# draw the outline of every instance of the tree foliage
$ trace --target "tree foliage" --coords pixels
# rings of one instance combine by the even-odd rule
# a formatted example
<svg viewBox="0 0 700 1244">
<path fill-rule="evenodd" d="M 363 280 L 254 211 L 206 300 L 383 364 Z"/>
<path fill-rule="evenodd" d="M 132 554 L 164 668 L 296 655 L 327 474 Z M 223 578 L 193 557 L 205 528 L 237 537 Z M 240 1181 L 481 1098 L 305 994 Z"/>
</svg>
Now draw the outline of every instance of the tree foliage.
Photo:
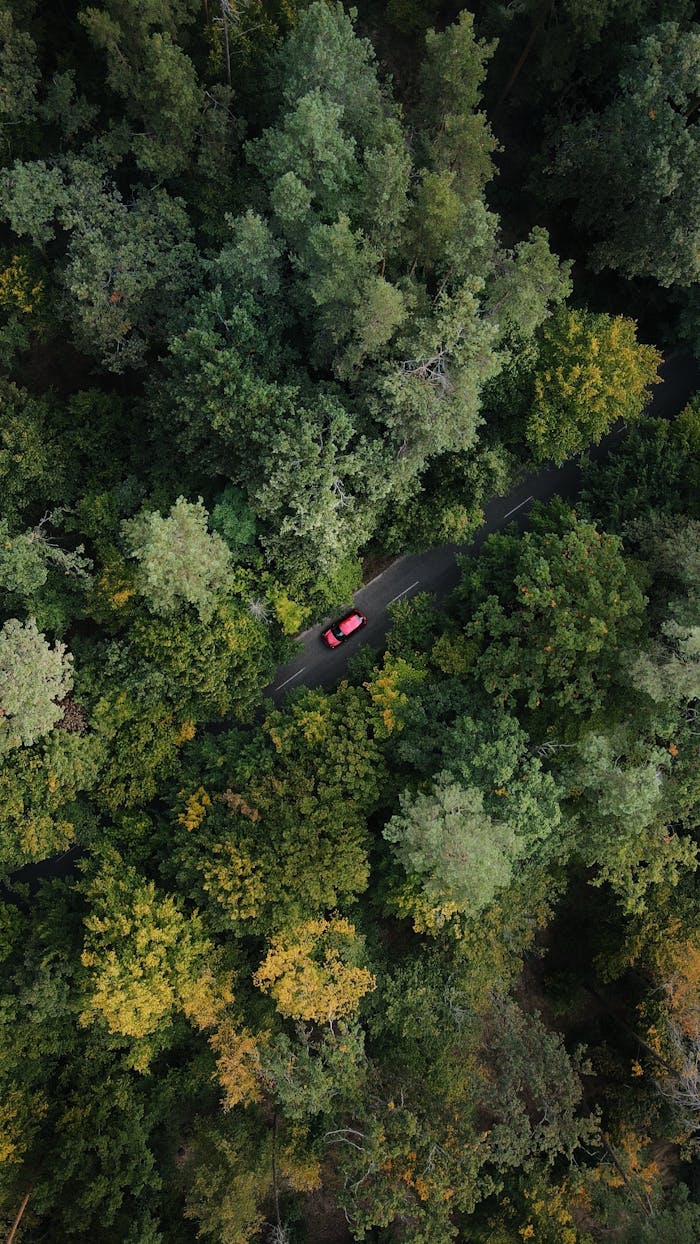
<svg viewBox="0 0 700 1244">
<path fill-rule="evenodd" d="M 620 539 L 601 532 L 563 507 L 553 530 L 526 532 L 522 540 L 506 536 L 491 536 L 483 556 L 474 568 L 466 567 L 461 596 L 476 607 L 464 627 L 465 635 L 476 643 L 475 671 L 484 687 L 505 706 L 516 702 L 534 709 L 549 703 L 580 713 L 599 703 L 618 666 L 618 653 L 639 634 L 645 601 L 635 566 L 625 560 Z"/>
<path fill-rule="evenodd" d="M 698 209 L 693 190 L 697 176 L 700 142 L 696 104 L 697 75 L 700 58 L 700 33 L 695 25 L 688 29 L 672 21 L 651 27 L 637 44 L 628 48 L 616 95 L 599 113 L 591 112 L 560 130 L 551 173 L 554 192 L 575 200 L 574 219 L 577 226 L 587 231 L 593 243 L 591 257 L 596 268 L 614 267 L 628 276 L 651 276 L 664 286 L 686 286 L 697 280 Z"/>
<path fill-rule="evenodd" d="M 691 0 L 482 1 L 473 14 L 437 0 L 345 5 L 324 0 L 94 0 L 60 7 L 0 0 L 0 1221 L 8 1239 L 174 1244 L 368 1238 L 426 1244 L 577 1244 L 698 1234 L 684 1180 L 698 1145 L 698 699 L 700 695 L 700 428 L 690 360 L 675 351 L 697 337 L 697 28 Z M 349 604 L 362 582 L 408 552 L 422 552 L 413 587 L 380 615 L 387 576 L 366 593 L 370 627 L 345 647 L 278 672 Z M 522 507 L 525 494 L 574 493 L 584 475 L 578 506 Z M 429 550 L 459 544 L 461 568 L 443 578 Z"/>
<path fill-rule="evenodd" d="M 200 497 L 197 503 L 190 503 L 180 496 L 165 519 L 156 511 L 146 512 L 122 524 L 122 535 L 129 553 L 139 564 L 137 586 L 153 612 L 162 615 L 172 614 L 184 603 L 195 606 L 202 617 L 212 613 L 217 599 L 224 595 L 230 582 L 231 560 L 228 550 L 220 536 L 207 530 L 208 516 Z"/>
<path fill-rule="evenodd" d="M 445 912 L 464 911 L 475 914 L 491 901 L 496 891 L 510 882 L 513 864 L 519 853 L 520 843 L 510 828 L 491 819 L 484 810 L 482 794 L 475 787 L 463 787 L 442 773 L 429 794 L 418 793 L 413 799 L 404 795 L 401 799 L 401 812 L 389 822 L 384 831 L 385 838 L 394 844 L 395 853 L 409 875 L 418 878 L 431 903 Z"/>
<path fill-rule="evenodd" d="M 343 918 L 311 920 L 281 933 L 274 939 L 266 956 L 254 977 L 254 983 L 264 992 L 270 992 L 281 1014 L 297 1020 L 330 1023 L 353 1014 L 362 998 L 375 984 L 369 969 L 359 965 L 362 943 L 356 938 L 354 926 Z"/>
<path fill-rule="evenodd" d="M 0 724 L 0 751 L 5 752 L 17 747 L 30 745 L 39 738 L 49 733 L 64 714 L 59 701 L 66 697 L 72 686 L 72 656 L 68 653 L 65 645 L 58 641 L 51 645 L 39 631 L 33 618 L 24 624 L 17 619 L 9 619 L 0 630 L 0 697 L 2 712 Z"/>
<path fill-rule="evenodd" d="M 557 313 L 543 329 L 532 381 L 531 409 L 526 424 L 526 436 L 537 460 L 553 459 L 557 464 L 580 452 L 590 444 L 597 444 L 619 419 L 629 423 L 639 420 L 648 395 L 648 387 L 658 381 L 656 372 L 662 357 L 653 347 L 637 343 L 634 324 L 622 318 L 570 311 Z"/>
</svg>

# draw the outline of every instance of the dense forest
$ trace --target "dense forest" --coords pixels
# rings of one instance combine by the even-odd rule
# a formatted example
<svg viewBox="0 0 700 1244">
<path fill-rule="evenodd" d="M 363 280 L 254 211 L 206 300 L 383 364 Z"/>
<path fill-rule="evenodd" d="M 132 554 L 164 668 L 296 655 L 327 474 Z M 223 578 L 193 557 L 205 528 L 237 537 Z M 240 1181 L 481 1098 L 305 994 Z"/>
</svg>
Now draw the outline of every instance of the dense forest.
<svg viewBox="0 0 700 1244">
<path fill-rule="evenodd" d="M 700 394 L 658 418 L 648 407 L 662 361 L 700 353 L 700 29 L 691 0 L 480 0 L 469 11 L 448 0 L 365 0 L 354 9 L 322 0 L 0 0 L 0 1232 L 9 1244 L 350 1244 L 696 1244 L 700 1237 L 700 898 Z M 577 495 L 538 504 L 459 558 L 459 584 L 446 598 L 423 592 L 392 604 L 384 648 L 353 640 L 336 680 L 269 698 L 277 669 L 296 654 L 300 632 L 342 612 L 374 571 L 402 554 L 470 542 L 489 504 L 529 474 L 574 461 L 581 467 Z"/>
</svg>

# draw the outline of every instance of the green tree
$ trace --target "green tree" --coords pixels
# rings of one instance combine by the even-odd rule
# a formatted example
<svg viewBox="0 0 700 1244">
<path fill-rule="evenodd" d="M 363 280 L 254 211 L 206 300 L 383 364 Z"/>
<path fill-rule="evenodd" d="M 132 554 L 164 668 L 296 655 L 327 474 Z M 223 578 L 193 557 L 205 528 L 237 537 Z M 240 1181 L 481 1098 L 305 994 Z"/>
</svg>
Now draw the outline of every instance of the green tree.
<svg viewBox="0 0 700 1244">
<path fill-rule="evenodd" d="M 178 878 L 210 905 L 210 919 L 222 928 L 266 933 L 311 919 L 366 890 L 369 874 L 367 816 L 379 804 L 386 771 L 380 747 L 375 737 L 366 691 L 342 685 L 333 695 L 303 688 L 282 707 L 269 713 L 262 732 L 250 750 L 235 743 L 235 756 L 214 768 L 203 799 L 199 771 L 192 774 L 183 811 L 178 816 L 177 853 Z"/>
<path fill-rule="evenodd" d="M 179 496 L 165 519 L 158 511 L 145 511 L 134 519 L 125 520 L 122 526 L 122 536 L 129 553 L 138 562 L 137 585 L 152 612 L 166 616 L 173 613 L 185 603 L 195 606 L 201 618 L 211 617 L 217 603 L 230 591 L 232 564 L 229 550 L 219 535 L 208 531 L 208 515 L 201 498 L 194 504 Z"/>
<path fill-rule="evenodd" d="M 0 209 L 10 225 L 14 234 L 21 238 L 28 237 L 34 245 L 41 247 L 54 238 L 56 214 L 67 205 L 68 197 L 63 176 L 58 168 L 49 166 L 43 161 L 28 163 L 16 161 L 11 169 L 0 172 Z"/>
<path fill-rule="evenodd" d="M 444 766 L 464 785 L 476 786 L 482 793 L 486 811 L 495 819 L 507 824 L 520 841 L 526 854 L 550 853 L 560 843 L 547 841 L 555 835 L 561 820 L 559 801 L 561 792 L 552 774 L 545 770 L 541 760 L 532 754 L 530 740 L 516 719 L 499 709 L 477 717 L 459 716 L 453 728 L 435 741 L 442 744 Z M 407 743 L 402 738 L 399 750 Z"/>
<path fill-rule="evenodd" d="M 198 1223 L 198 1236 L 218 1244 L 248 1244 L 259 1232 L 265 1220 L 263 1205 L 268 1191 L 271 1175 L 270 1135 L 257 1128 L 251 1128 L 234 1116 L 213 1127 L 210 1119 L 200 1121 L 188 1154 L 186 1172 L 188 1181 L 185 1217 Z"/>
<path fill-rule="evenodd" d="M 154 1202 L 159 1184 L 156 1156 L 149 1139 L 159 1112 L 148 1079 L 120 1065 L 105 1045 L 104 1033 L 94 1038 L 78 1028 L 81 920 L 73 886 L 56 878 L 33 894 L 30 914 L 22 891 L 15 893 L 13 903 L 0 914 L 3 967 L 1 1018 L 1 1048 L 3 1177 L 0 1181 L 0 1215 L 11 1224 L 27 1189 L 32 1190 L 21 1228 L 51 1219 L 53 1229 L 65 1239 L 127 1237 L 133 1219 L 142 1217 L 145 1202 Z"/>
<path fill-rule="evenodd" d="M 179 702 L 181 692 L 177 685 L 169 687 L 167 669 L 169 661 L 177 665 L 175 656 L 169 652 L 164 660 L 165 670 L 161 671 L 153 659 L 145 660 L 138 648 L 119 641 L 108 643 L 103 641 L 93 647 L 79 672 L 79 700 L 86 705 L 99 756 L 99 779 L 95 793 L 98 803 L 113 814 L 152 799 L 160 787 L 176 770 L 179 748 L 195 735 L 196 723 Z M 194 698 L 192 683 L 202 677 L 201 665 L 188 685 L 185 678 L 185 690 Z M 212 711 L 204 695 L 204 713 Z"/>
<path fill-rule="evenodd" d="M 57 706 L 60 713 L 68 715 L 72 704 L 74 715 L 73 729 L 53 729 L 42 744 L 16 749 L 5 756 L 0 767 L 0 796 L 3 808 L 3 824 L 0 839 L 0 870 L 7 873 L 24 865 L 64 852 L 76 842 L 87 838 L 94 821 L 86 795 L 92 791 L 97 781 L 100 755 L 93 739 L 84 735 L 85 725 L 80 708 L 70 701 L 65 706 Z"/>
<path fill-rule="evenodd" d="M 268 308 L 279 293 L 282 282 L 281 258 L 283 249 L 279 241 L 274 235 L 266 219 L 249 209 L 246 213 L 237 216 L 227 213 L 225 218 L 228 228 L 228 235 L 216 258 L 212 260 L 210 270 L 216 283 L 242 297 L 248 296 L 265 303 Z"/>
<path fill-rule="evenodd" d="M 492 1119 L 489 1137 L 489 1160 L 499 1169 L 530 1167 L 539 1156 L 551 1162 L 559 1155 L 572 1159 L 579 1146 L 589 1144 L 597 1137 L 598 1125 L 595 1116 L 581 1117 L 578 1111 L 584 1096 L 579 1074 L 586 1069 L 580 1054 L 570 1058 L 559 1034 L 548 1031 L 539 1015 L 527 1015 L 512 999 L 496 997 L 483 1026 L 481 1053 L 484 1074 L 479 1096 L 482 1107 L 488 1111 Z"/>
<path fill-rule="evenodd" d="M 487 285 L 487 308 L 490 315 L 496 319 L 505 333 L 512 333 L 521 338 L 529 338 L 549 317 L 555 308 L 566 301 L 572 290 L 571 261 L 560 261 L 550 248 L 547 230 L 535 226 L 526 240 L 517 244 L 512 251 L 504 251 L 496 256 L 494 273 Z"/>
<path fill-rule="evenodd" d="M 164 178 L 180 172 L 188 165 L 204 97 L 194 66 L 178 41 L 194 17 L 194 6 L 179 0 L 168 0 L 162 5 L 136 3 L 132 0 L 104 0 L 99 8 L 87 7 L 78 16 L 94 47 L 104 54 L 107 65 L 106 81 L 109 88 L 124 101 L 124 110 L 134 129 L 131 142 L 139 167 L 157 177 Z"/>
<path fill-rule="evenodd" d="M 420 317 L 397 342 L 396 359 L 383 368 L 370 399 L 378 423 L 388 427 L 399 464 L 394 470 L 410 477 L 423 467 L 427 458 L 440 453 L 461 451 L 474 447 L 482 384 L 499 368 L 494 348 L 498 330 L 483 317 L 476 291 L 482 282 L 473 281 L 460 287 L 453 295 L 441 293 L 432 312 Z"/>
<path fill-rule="evenodd" d="M 497 145 L 484 114 L 478 110 L 487 63 L 496 47 L 474 37 L 474 16 L 465 10 L 460 13 L 458 21 L 441 33 L 431 30 L 426 35 L 426 58 L 421 70 L 421 94 L 418 111 L 427 161 L 435 171 L 448 170 L 454 174 L 454 186 L 463 203 L 476 198 L 493 175 L 491 156 Z"/>
<path fill-rule="evenodd" d="M 100 166 L 80 156 L 67 160 L 65 175 L 41 161 L 18 165 L 0 175 L 0 208 L 19 237 L 28 234 L 37 245 L 50 242 L 58 224 L 69 233 L 65 259 L 57 264 L 65 311 L 72 320 L 77 346 L 97 355 L 104 367 L 114 372 L 142 365 L 152 338 L 162 340 L 180 312 L 181 302 L 195 290 L 201 265 L 182 199 L 171 198 L 164 189 L 140 190 L 128 204 Z"/>
<path fill-rule="evenodd" d="M 400 226 L 406 214 L 410 159 L 405 147 L 396 108 L 379 82 L 373 50 L 367 40 L 356 38 L 352 18 L 341 5 L 309 4 L 273 61 L 273 90 L 279 94 L 278 119 L 260 138 L 245 145 L 248 158 L 261 172 L 268 188 L 276 223 L 292 248 L 311 267 L 307 251 L 311 232 L 320 224 L 332 225 L 345 214 L 353 230 L 360 226 L 371 247 L 383 262 L 400 246 Z"/>
<path fill-rule="evenodd" d="M 340 128 L 344 110 L 317 87 L 305 94 L 285 111 L 281 126 L 267 130 L 263 136 L 246 147 L 248 158 L 263 174 L 269 186 L 273 211 L 285 235 L 295 247 L 302 245 L 309 224 L 316 219 L 333 220 L 345 205 L 355 167 L 355 141 Z"/>
<path fill-rule="evenodd" d="M 700 525 L 698 521 L 676 521 L 671 527 L 657 522 L 656 530 L 652 527 L 650 557 L 652 567 L 657 576 L 673 584 L 665 609 L 667 615 L 661 623 L 657 637 L 650 651 L 640 652 L 632 666 L 633 684 L 658 704 L 675 704 L 694 701 L 700 694 L 700 560 L 698 556 Z"/>
<path fill-rule="evenodd" d="M 679 1183 L 669 1197 L 669 1203 L 653 1216 L 653 1221 L 645 1220 L 639 1221 L 630 1226 L 621 1237 L 623 1244 L 632 1244 L 636 1241 L 640 1244 L 693 1244 L 700 1229 L 700 1207 L 690 1199 L 688 1188 L 684 1183 Z"/>
<path fill-rule="evenodd" d="M 698 279 L 699 261 L 700 214 L 693 190 L 700 167 L 700 132 L 696 103 L 698 65 L 700 61 L 700 32 L 696 26 L 683 27 L 672 21 L 652 27 L 637 44 L 631 47 L 620 75 L 618 92 L 607 106 L 563 127 L 557 137 L 548 190 L 555 197 L 575 200 L 574 223 L 592 239 L 591 258 L 596 268 L 610 267 L 629 277 L 650 276 L 664 286 L 693 284 Z"/>
<path fill-rule="evenodd" d="M 620 652 L 633 645 L 640 631 L 645 603 L 636 568 L 624 556 L 620 538 L 602 533 L 564 507 L 544 515 L 536 530 L 527 531 L 522 537 L 491 536 L 476 562 L 463 561 L 463 581 L 458 593 L 473 610 L 463 632 L 479 646 L 474 671 L 486 689 L 505 706 L 519 702 L 534 710 L 543 704 L 555 710 L 586 711 L 602 702 L 619 667 Z"/>
<path fill-rule="evenodd" d="M 196 287 L 200 264 L 184 204 L 161 189 L 140 192 L 128 206 L 117 191 L 96 168 L 77 160 L 71 169 L 70 202 L 63 214 L 63 224 L 71 233 L 62 277 L 66 308 L 73 322 L 77 344 L 96 355 L 108 370 L 119 373 L 126 368 L 143 366 L 147 349 L 153 340 L 163 340 L 178 315 L 182 303 Z"/>
<path fill-rule="evenodd" d="M 0 123 L 6 141 L 12 142 L 14 127 L 26 125 L 36 116 L 37 103 L 36 94 L 41 75 L 37 62 L 37 45 L 27 30 L 22 29 L 18 20 L 19 13 L 13 14 L 12 6 L 4 5 L 0 9 L 0 45 L 2 49 L 0 56 Z"/>
<path fill-rule="evenodd" d="M 71 576 L 86 585 L 90 583 L 91 560 L 84 556 L 84 546 L 80 545 L 74 550 L 64 550 L 52 539 L 47 528 L 48 522 L 60 520 L 60 513 L 49 514 L 33 528 L 15 536 L 11 536 L 6 522 L 0 518 L 0 586 L 6 591 L 22 598 L 31 597 L 46 583 L 50 570 L 54 569 L 65 576 Z"/>
<path fill-rule="evenodd" d="M 332 225 L 317 225 L 311 233 L 304 263 L 308 273 L 307 288 L 312 304 L 317 308 L 314 318 L 315 358 L 318 363 L 333 361 L 333 371 L 340 377 L 349 376 L 368 360 L 383 355 L 389 342 L 403 322 L 407 312 L 402 292 L 380 274 L 380 253 L 369 245 L 363 237 L 352 231 L 348 216 L 341 214 Z"/>
<path fill-rule="evenodd" d="M 131 631 L 136 670 L 145 662 L 164 679 L 170 704 L 180 717 L 195 721 L 231 714 L 243 720 L 249 718 L 260 697 L 261 691 L 275 673 L 270 631 L 264 620 L 254 617 L 249 607 L 235 601 L 223 601 L 197 618 L 191 610 L 136 621 Z"/>
<path fill-rule="evenodd" d="M 459 910 L 474 915 L 489 903 L 498 889 L 507 885 L 511 878 L 513 864 L 522 850 L 521 842 L 507 824 L 493 820 L 485 811 L 481 792 L 475 787 L 463 786 L 454 781 L 448 773 L 440 773 L 429 793 L 405 794 L 400 797 L 401 811 L 389 821 L 383 832 L 386 839 L 393 844 L 395 854 L 410 878 L 417 878 L 430 903 L 448 916 Z"/>
<path fill-rule="evenodd" d="M 5 622 L 0 632 L 0 704 L 2 711 L 0 722 L 0 754 L 31 743 L 50 732 L 63 715 L 63 709 L 59 702 L 66 697 L 73 685 L 72 658 L 64 644 L 56 640 L 52 647 L 38 630 L 34 618 L 24 623 L 15 618 Z"/>
<path fill-rule="evenodd" d="M 257 531 L 255 515 L 248 504 L 241 489 L 230 485 L 215 497 L 210 518 L 210 524 L 213 531 L 220 536 L 235 556 L 236 550 L 245 549 L 254 545 Z"/>
<path fill-rule="evenodd" d="M 317 1 L 303 10 L 280 50 L 276 70 L 284 105 L 288 107 L 312 90 L 320 90 L 343 110 L 344 126 L 365 147 L 378 131 L 382 133 L 385 113 L 389 106 L 378 80 L 375 54 L 369 40 L 356 37 L 352 19 L 341 3 L 328 5 Z"/>
<path fill-rule="evenodd" d="M 45 397 L 36 397 L 7 380 L 0 380 L 0 480 L 2 487 L 4 517 L 11 522 L 16 521 L 31 507 L 66 501 L 66 471 L 56 438 L 51 435 L 51 400 Z"/>
<path fill-rule="evenodd" d="M 275 1099 L 286 1120 L 302 1123 L 318 1114 L 334 1119 L 343 1106 L 352 1110 L 360 1096 L 364 1077 L 369 1069 L 364 1049 L 364 1032 L 357 1019 L 337 1019 L 321 1029 L 311 1025 L 297 1024 L 293 1040 L 283 1032 L 261 1048 L 260 1057 L 262 1074 L 271 1085 Z"/>
<path fill-rule="evenodd" d="M 584 460 L 582 501 L 588 513 L 595 516 L 608 529 L 622 532 L 641 516 L 653 511 L 665 514 L 685 514 L 694 519 L 700 518 L 700 403 L 695 397 L 675 420 L 647 419 L 629 430 L 615 452 L 602 462 L 593 464 Z"/>
<path fill-rule="evenodd" d="M 484 114 L 478 110 L 486 65 L 495 47 L 475 38 L 473 16 L 465 10 L 456 22 L 441 33 L 431 30 L 426 35 L 426 58 L 420 70 L 420 90 L 415 117 L 420 178 L 408 223 L 408 252 L 412 261 L 439 280 L 438 290 L 481 278 L 490 270 L 496 245 L 497 218 L 485 208 L 482 191 L 494 172 L 491 156 L 497 145 Z"/>
<path fill-rule="evenodd" d="M 284 369 L 274 315 L 268 317 L 248 296 L 232 307 L 221 290 L 200 298 L 192 307 L 189 327 L 170 341 L 163 380 L 150 397 L 163 441 L 171 445 L 174 425 L 181 453 L 211 475 L 222 475 L 250 498 L 255 484 L 262 481 L 259 464 L 262 452 L 272 444 L 281 428 L 293 418 L 298 401 L 295 389 L 272 378 Z"/>
<path fill-rule="evenodd" d="M 651 886 L 672 887 L 697 866 L 697 845 L 689 836 L 676 832 L 682 826 L 667 824 L 673 817 L 672 785 L 669 781 L 672 753 L 641 738 L 622 728 L 605 735 L 589 734 L 579 743 L 574 760 L 565 769 L 571 789 L 570 811 L 576 819 L 575 851 L 589 868 L 596 868 L 596 885 L 610 884 L 627 913 L 642 913 L 649 903 Z"/>
<path fill-rule="evenodd" d="M 321 397 L 314 408 L 297 410 L 295 423 L 287 427 L 282 426 L 263 461 L 263 481 L 254 494 L 254 508 L 265 525 L 260 537 L 263 548 L 286 580 L 294 585 L 325 578 L 332 582 L 344 560 L 356 554 L 358 546 L 369 536 L 373 511 L 366 501 L 362 506 L 357 494 L 362 492 L 371 462 L 367 449 L 355 441 L 353 417 L 335 398 Z"/>
</svg>

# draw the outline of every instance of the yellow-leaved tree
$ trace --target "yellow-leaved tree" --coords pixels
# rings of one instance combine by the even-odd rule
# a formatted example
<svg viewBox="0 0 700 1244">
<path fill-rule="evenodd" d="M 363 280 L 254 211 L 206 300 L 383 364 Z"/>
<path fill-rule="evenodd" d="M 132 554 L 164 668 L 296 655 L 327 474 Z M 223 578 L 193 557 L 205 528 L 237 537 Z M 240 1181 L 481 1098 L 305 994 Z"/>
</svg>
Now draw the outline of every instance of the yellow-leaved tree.
<svg viewBox="0 0 700 1244">
<path fill-rule="evenodd" d="M 363 939 L 356 934 L 354 925 L 343 917 L 311 919 L 283 931 L 272 939 L 267 955 L 253 978 L 255 984 L 264 992 L 272 994 L 280 1014 L 293 1019 L 322 1023 L 329 1023 L 355 1012 L 363 996 L 375 987 L 375 979 L 370 971 L 360 963 L 364 947 Z"/>
<path fill-rule="evenodd" d="M 198 912 L 186 913 L 171 895 L 160 893 L 153 884 L 124 863 L 116 851 L 105 857 L 98 870 L 84 886 L 90 909 L 85 917 L 86 935 L 81 960 L 86 972 L 80 1021 L 83 1026 L 104 1025 L 109 1032 L 134 1041 L 134 1066 L 146 1067 L 179 1010 L 199 1029 L 212 1027 L 232 998 L 230 975 L 217 970 L 215 949 L 205 934 Z"/>
<path fill-rule="evenodd" d="M 657 369 L 662 360 L 657 348 L 637 342 L 635 321 L 625 318 L 574 310 L 561 310 L 547 321 L 542 331 L 534 374 L 530 413 L 526 425 L 526 437 L 538 461 L 550 459 L 560 463 L 600 440 L 617 420 L 634 421 L 640 417 L 647 399 L 648 386 L 658 383 Z"/>
</svg>

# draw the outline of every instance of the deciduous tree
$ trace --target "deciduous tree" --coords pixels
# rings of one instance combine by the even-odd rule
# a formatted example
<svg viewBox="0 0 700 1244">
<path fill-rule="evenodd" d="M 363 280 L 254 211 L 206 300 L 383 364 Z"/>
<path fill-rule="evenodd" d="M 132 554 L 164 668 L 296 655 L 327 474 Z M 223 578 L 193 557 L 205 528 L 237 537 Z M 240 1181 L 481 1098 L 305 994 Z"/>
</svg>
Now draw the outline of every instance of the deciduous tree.
<svg viewBox="0 0 700 1244">
<path fill-rule="evenodd" d="M 186 914 L 172 896 L 158 893 L 154 884 L 141 877 L 115 853 L 107 855 L 84 886 L 89 906 L 85 919 L 86 936 L 81 961 L 86 970 L 81 1025 L 97 1024 L 109 1032 L 133 1042 L 135 1064 L 144 1068 L 164 1040 L 175 1013 L 182 1011 L 203 1029 L 215 1023 L 218 1009 L 231 1000 L 230 979 L 225 974 L 216 979 L 214 950 L 196 913 Z"/>
<path fill-rule="evenodd" d="M 217 602 L 230 590 L 232 565 L 230 552 L 219 534 L 207 531 L 208 515 L 201 498 L 194 504 L 179 496 L 165 519 L 158 511 L 146 511 L 122 524 L 122 535 L 130 555 L 138 562 L 137 585 L 154 614 L 166 616 L 175 612 L 185 604 L 193 605 L 202 618 L 211 617 Z"/>
<path fill-rule="evenodd" d="M 619 665 L 619 653 L 639 635 L 645 603 L 636 569 L 624 556 L 620 539 L 600 532 L 564 508 L 521 537 L 491 536 L 476 563 L 464 563 L 463 597 L 475 610 L 465 626 L 465 634 L 479 643 L 480 653 L 473 668 L 487 690 L 504 704 L 523 703 L 534 710 L 544 703 L 578 713 L 601 703 Z"/>
<path fill-rule="evenodd" d="M 390 820 L 382 833 L 394 846 L 395 854 L 410 878 L 417 878 L 430 903 L 448 915 L 458 911 L 475 914 L 489 903 L 498 889 L 507 885 L 511 878 L 513 863 L 522 850 L 522 843 L 508 825 L 495 821 L 485 812 L 481 792 L 473 786 L 462 786 L 444 773 L 437 776 L 431 793 L 401 796 L 401 812 Z"/>
<path fill-rule="evenodd" d="M 356 936 L 354 926 L 343 917 L 311 920 L 279 933 L 273 940 L 266 956 L 253 978 L 258 988 L 271 994 L 281 1014 L 297 1020 L 325 1024 L 354 1014 L 363 996 L 374 987 L 375 981 L 370 971 L 361 965 L 363 946 L 362 939 Z"/>
<path fill-rule="evenodd" d="M 657 370 L 662 358 L 656 348 L 636 342 L 636 328 L 632 321 L 579 311 L 560 311 L 543 327 L 532 383 L 531 407 L 526 424 L 526 437 L 538 461 L 552 459 L 559 463 L 599 441 L 618 419 L 632 422 L 640 418 L 651 385 L 658 382 Z"/>
<path fill-rule="evenodd" d="M 29 745 L 50 732 L 63 715 L 63 710 L 58 702 L 66 696 L 72 687 L 72 658 L 64 644 L 56 640 L 52 646 L 38 630 L 34 619 L 24 623 L 15 618 L 5 622 L 0 632 L 0 754 L 23 745 Z"/>
</svg>

